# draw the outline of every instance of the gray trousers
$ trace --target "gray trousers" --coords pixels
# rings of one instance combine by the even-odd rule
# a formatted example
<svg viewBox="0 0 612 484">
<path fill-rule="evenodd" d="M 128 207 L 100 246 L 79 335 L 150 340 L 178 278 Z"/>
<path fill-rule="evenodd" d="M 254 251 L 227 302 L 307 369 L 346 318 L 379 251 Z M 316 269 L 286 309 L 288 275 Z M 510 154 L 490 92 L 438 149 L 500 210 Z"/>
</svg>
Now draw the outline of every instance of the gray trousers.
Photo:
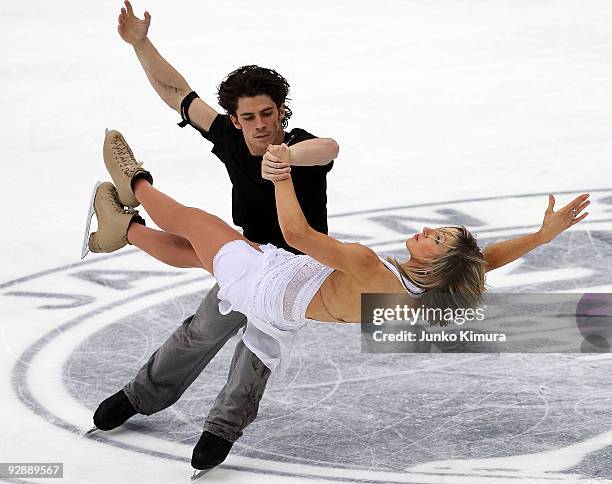
<svg viewBox="0 0 612 484">
<path fill-rule="evenodd" d="M 228 340 L 246 325 L 246 317 L 237 311 L 224 316 L 218 310 L 218 296 L 219 286 L 215 285 L 207 294 L 194 315 L 186 319 L 164 343 L 154 353 L 133 379 L 124 388 L 124 392 L 139 414 L 149 415 L 166 408 L 175 403 Z M 260 401 L 263 395 L 270 371 L 241 341 L 237 344 L 232 360 L 227 382 L 217 397 L 205 421 L 204 429 L 233 443 L 241 436 L 244 429 L 256 418 Z"/>
</svg>

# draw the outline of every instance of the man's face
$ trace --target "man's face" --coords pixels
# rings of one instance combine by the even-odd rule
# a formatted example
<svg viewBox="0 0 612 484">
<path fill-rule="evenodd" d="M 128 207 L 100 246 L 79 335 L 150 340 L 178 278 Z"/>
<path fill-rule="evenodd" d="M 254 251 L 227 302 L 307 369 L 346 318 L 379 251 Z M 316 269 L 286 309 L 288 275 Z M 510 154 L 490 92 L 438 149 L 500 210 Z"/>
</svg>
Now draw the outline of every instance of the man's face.
<svg viewBox="0 0 612 484">
<path fill-rule="evenodd" d="M 269 144 L 280 144 L 283 140 L 283 131 L 281 123 L 284 115 L 284 106 L 279 110 L 273 100 L 267 95 L 258 95 L 251 97 L 243 97 L 239 98 L 235 116 L 231 115 L 230 117 L 235 127 L 242 130 L 247 145 L 252 155 L 264 155 Z"/>
</svg>

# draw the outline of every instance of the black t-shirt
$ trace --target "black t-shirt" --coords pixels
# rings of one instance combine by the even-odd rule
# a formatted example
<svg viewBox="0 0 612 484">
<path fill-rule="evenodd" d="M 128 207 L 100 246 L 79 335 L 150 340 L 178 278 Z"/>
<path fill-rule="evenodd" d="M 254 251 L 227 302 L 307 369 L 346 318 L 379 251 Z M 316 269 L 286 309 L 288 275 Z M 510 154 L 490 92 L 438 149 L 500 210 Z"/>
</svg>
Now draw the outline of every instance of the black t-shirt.
<svg viewBox="0 0 612 484">
<path fill-rule="evenodd" d="M 213 143 L 212 152 L 224 163 L 232 184 L 232 214 L 234 224 L 243 228 L 243 233 L 246 238 L 256 243 L 270 243 L 295 253 L 300 253 L 287 244 L 282 235 L 277 216 L 274 185 L 261 177 L 261 168 L 262 156 L 254 156 L 250 154 L 241 130 L 234 127 L 228 116 L 219 114 L 213 122 L 208 132 L 198 129 L 204 137 Z M 333 161 L 324 166 L 291 166 L 292 178 L 298 200 L 308 222 L 316 231 L 328 233 L 327 216 L 326 175 L 333 166 Z M 302 129 L 294 128 L 289 133 L 285 132 L 284 141 L 288 146 L 316 137 Z"/>
</svg>

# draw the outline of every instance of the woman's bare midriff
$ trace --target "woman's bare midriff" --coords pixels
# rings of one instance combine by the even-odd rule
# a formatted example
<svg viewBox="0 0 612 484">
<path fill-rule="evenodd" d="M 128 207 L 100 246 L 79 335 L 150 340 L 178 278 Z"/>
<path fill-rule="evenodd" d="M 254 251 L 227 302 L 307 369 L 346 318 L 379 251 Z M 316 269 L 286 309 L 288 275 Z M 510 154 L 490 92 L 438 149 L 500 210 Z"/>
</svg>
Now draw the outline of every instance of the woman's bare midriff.
<svg viewBox="0 0 612 484">
<path fill-rule="evenodd" d="M 326 322 L 336 322 L 357 323 L 361 322 L 361 293 L 404 293 L 405 289 L 397 278 L 383 263 L 373 269 L 367 283 L 363 283 L 343 272 L 335 271 L 328 276 L 307 307 L 306 318 Z"/>
</svg>

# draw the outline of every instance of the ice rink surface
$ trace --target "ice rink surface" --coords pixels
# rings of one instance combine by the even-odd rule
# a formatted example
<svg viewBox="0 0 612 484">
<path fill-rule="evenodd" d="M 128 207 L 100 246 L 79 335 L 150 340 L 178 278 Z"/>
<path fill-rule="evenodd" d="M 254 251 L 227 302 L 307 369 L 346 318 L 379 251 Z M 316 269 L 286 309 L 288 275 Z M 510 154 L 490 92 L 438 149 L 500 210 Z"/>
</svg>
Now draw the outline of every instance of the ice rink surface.
<svg viewBox="0 0 612 484">
<path fill-rule="evenodd" d="M 612 5 L 605 1 L 435 1 L 181 2 L 153 1 L 133 4 L 137 14 L 148 8 L 153 18 L 149 38 L 207 102 L 215 105 L 215 88 L 227 73 L 244 63 L 273 66 L 292 84 L 290 124 L 338 141 L 342 150 L 328 178 L 329 230 L 340 238 L 363 242 L 383 254 L 399 254 L 404 239 L 423 226 L 465 222 L 483 244 L 538 230 L 550 191 L 556 194 L 559 207 L 581 193 L 591 193 L 590 217 L 552 242 L 487 277 L 492 291 L 612 292 Z M 0 9 L 3 188 L 0 192 L 2 237 L 0 312 L 0 462 L 64 462 L 64 483 L 188 483 L 189 459 L 207 413 L 225 379 L 236 339 L 231 340 L 178 403 L 153 417 L 136 416 L 124 428 L 88 439 L 81 437 L 99 401 L 121 388 L 174 328 L 193 311 L 212 280 L 200 271 L 170 269 L 131 248 L 78 261 L 85 213 L 94 181 L 105 178 L 101 149 L 105 127 L 121 130 L 162 189 L 182 201 L 231 219 L 230 186 L 224 167 L 210 152 L 210 146 L 196 131 L 175 127 L 179 117 L 156 97 L 131 49 L 115 32 L 119 1 L 5 2 Z M 358 326 L 312 325 L 302 330 L 289 379 L 269 385 L 256 420 L 245 432 L 224 464 L 199 481 L 203 483 L 393 482 L 462 484 L 612 482 L 612 359 L 609 354 L 360 354 Z"/>
</svg>

